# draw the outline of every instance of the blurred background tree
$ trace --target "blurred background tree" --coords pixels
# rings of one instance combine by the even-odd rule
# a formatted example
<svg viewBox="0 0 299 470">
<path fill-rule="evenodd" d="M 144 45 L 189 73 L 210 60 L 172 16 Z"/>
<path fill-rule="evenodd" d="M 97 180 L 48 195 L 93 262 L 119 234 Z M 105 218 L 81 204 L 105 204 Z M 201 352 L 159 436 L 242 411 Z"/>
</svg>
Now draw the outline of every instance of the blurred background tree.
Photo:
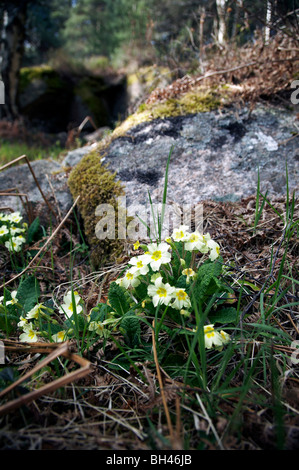
<svg viewBox="0 0 299 470">
<path fill-rule="evenodd" d="M 127 67 L 133 62 L 137 67 L 146 64 L 155 64 L 167 65 L 180 76 L 194 72 L 201 73 L 206 54 L 211 54 L 218 49 L 241 45 L 248 41 L 254 42 L 256 30 L 264 31 L 265 42 L 279 30 L 290 35 L 298 35 L 299 0 L 125 0 L 0 0 L 1 64 L 1 75 L 7 89 L 6 108 L 6 116 L 15 116 L 17 112 L 15 99 L 18 81 L 18 74 L 21 66 L 45 63 L 58 56 L 70 61 L 83 61 L 93 56 L 106 59 L 105 63 L 116 68 Z"/>
</svg>

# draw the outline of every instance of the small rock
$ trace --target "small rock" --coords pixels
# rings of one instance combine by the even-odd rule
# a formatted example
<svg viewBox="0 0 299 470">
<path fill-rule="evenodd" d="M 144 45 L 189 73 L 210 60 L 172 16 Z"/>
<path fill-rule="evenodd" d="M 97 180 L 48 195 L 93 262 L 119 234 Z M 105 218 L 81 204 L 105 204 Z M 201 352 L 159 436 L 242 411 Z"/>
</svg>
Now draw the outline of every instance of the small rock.
<svg viewBox="0 0 299 470">
<path fill-rule="evenodd" d="M 47 206 L 29 168 L 26 162 L 25 164 L 12 166 L 0 173 L 0 189 L 2 193 L 10 190 L 11 193 L 17 193 L 26 194 L 22 198 L 24 202 L 24 206 L 19 196 L 2 196 L 0 199 L 0 207 L 7 207 L 15 211 L 20 211 L 22 215 L 26 218 L 26 208 L 31 207 L 33 210 L 41 204 Z M 60 211 L 63 216 L 69 209 L 73 202 L 67 184 L 67 176 L 59 163 L 52 160 L 39 160 L 29 163 L 44 195 L 47 200 L 53 208 L 55 212 Z M 47 212 L 50 213 L 50 209 L 46 209 L 42 215 L 47 219 Z"/>
<path fill-rule="evenodd" d="M 65 157 L 62 162 L 62 166 L 65 167 L 74 167 L 82 158 L 85 155 L 91 151 L 96 147 L 96 144 L 93 144 L 86 146 L 76 149 L 69 151 Z"/>
</svg>

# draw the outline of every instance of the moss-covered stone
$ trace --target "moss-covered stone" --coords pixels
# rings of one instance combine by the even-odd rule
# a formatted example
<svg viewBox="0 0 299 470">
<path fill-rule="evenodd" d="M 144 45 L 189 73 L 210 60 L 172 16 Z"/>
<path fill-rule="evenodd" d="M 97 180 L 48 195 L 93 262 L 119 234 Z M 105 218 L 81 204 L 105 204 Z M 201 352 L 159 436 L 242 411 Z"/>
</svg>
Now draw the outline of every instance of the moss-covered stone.
<svg viewBox="0 0 299 470">
<path fill-rule="evenodd" d="M 103 240 L 99 240 L 96 235 L 96 227 L 101 218 L 96 216 L 96 210 L 99 205 L 104 204 L 109 204 L 114 208 L 115 214 L 115 221 L 118 221 L 119 208 L 118 197 L 124 195 L 124 191 L 120 182 L 116 181 L 115 174 L 111 173 L 106 167 L 101 164 L 101 157 L 98 151 L 93 151 L 85 156 L 72 171 L 69 177 L 68 184 L 72 195 L 74 199 L 80 196 L 78 203 L 78 207 L 83 220 L 85 234 L 91 250 L 91 260 L 93 268 L 97 269 L 102 265 L 116 259 L 121 253 L 123 249 L 123 243 L 118 237 L 118 228 L 116 222 L 116 230 L 114 239 L 107 238 Z"/>
<path fill-rule="evenodd" d="M 25 92 L 27 87 L 33 83 L 33 82 L 40 81 L 44 82 L 48 88 L 54 91 L 65 87 L 65 85 L 57 71 L 56 71 L 51 67 L 47 65 L 41 65 L 39 66 L 25 67 L 20 70 L 19 93 Z"/>
<path fill-rule="evenodd" d="M 166 118 L 211 111 L 220 107 L 224 98 L 226 98 L 225 93 L 218 90 L 209 88 L 199 87 L 196 89 L 188 92 L 176 98 L 172 98 L 148 104 L 144 103 L 140 105 L 137 111 L 129 117 L 115 129 L 112 136 L 114 137 L 118 137 L 126 133 L 131 128 L 141 123 L 150 121 L 159 118 Z"/>
<path fill-rule="evenodd" d="M 72 91 L 69 80 L 65 79 L 55 70 L 49 66 L 45 65 L 39 66 L 21 68 L 18 94 L 18 104 L 20 109 L 20 113 L 29 119 L 33 119 L 37 122 L 42 123 L 46 123 L 46 130 L 49 132 L 57 132 L 66 127 L 66 123 L 68 119 L 68 114 L 72 99 Z"/>
<path fill-rule="evenodd" d="M 86 76 L 78 81 L 74 89 L 74 94 L 80 98 L 84 104 L 89 109 L 92 114 L 93 119 L 98 127 L 106 125 L 109 121 L 109 113 L 107 107 L 104 100 L 105 92 L 107 90 L 107 86 L 101 78 L 99 77 Z"/>
<path fill-rule="evenodd" d="M 172 74 L 169 68 L 153 65 L 155 66 L 150 66 L 142 67 L 127 76 L 127 84 L 129 87 L 138 83 L 139 83 L 148 94 L 158 87 L 166 86 L 167 84 L 171 82 Z"/>
</svg>

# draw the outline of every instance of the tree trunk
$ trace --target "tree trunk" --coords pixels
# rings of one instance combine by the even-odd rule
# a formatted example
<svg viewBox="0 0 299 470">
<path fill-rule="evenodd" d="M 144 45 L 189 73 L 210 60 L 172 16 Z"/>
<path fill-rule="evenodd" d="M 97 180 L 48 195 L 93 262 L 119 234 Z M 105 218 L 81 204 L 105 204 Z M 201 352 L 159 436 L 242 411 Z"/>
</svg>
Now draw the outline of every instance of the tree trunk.
<svg viewBox="0 0 299 470">
<path fill-rule="evenodd" d="M 201 64 L 203 63 L 204 59 L 204 25 L 206 14 L 205 8 L 203 6 L 200 11 L 200 15 L 199 32 L 199 44 L 200 56 L 200 60 Z"/>
<path fill-rule="evenodd" d="M 1 43 L 1 77 L 5 87 L 5 103 L 3 107 L 4 116 L 10 119 L 14 119 L 18 117 L 17 95 L 19 79 L 19 73 L 23 56 L 25 36 L 25 25 L 26 21 L 28 0 L 16 1 L 7 2 L 1 2 L 0 6 L 3 17 Z"/>
<path fill-rule="evenodd" d="M 218 28 L 217 41 L 220 46 L 224 46 L 226 44 L 227 36 L 226 12 L 226 7 L 227 1 L 225 0 L 216 0 L 216 4 L 218 19 Z"/>
<path fill-rule="evenodd" d="M 265 24 L 266 22 L 264 33 L 264 40 L 265 44 L 267 44 L 269 43 L 271 28 L 272 7 L 270 0 L 267 0 L 266 11 L 266 19 Z"/>
</svg>

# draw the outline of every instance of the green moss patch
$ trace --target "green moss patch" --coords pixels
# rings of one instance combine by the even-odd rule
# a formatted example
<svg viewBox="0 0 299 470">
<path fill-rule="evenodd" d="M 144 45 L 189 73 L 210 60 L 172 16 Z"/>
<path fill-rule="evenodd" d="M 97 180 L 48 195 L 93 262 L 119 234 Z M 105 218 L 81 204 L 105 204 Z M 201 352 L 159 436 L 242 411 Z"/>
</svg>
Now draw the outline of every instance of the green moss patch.
<svg viewBox="0 0 299 470">
<path fill-rule="evenodd" d="M 188 92 L 176 98 L 171 98 L 148 104 L 143 103 L 136 112 L 130 116 L 122 123 L 117 127 L 113 133 L 113 137 L 118 137 L 126 133 L 131 128 L 141 123 L 150 121 L 159 118 L 165 118 L 211 111 L 220 107 L 225 99 L 224 93 L 208 88 L 199 88 Z"/>
<path fill-rule="evenodd" d="M 58 72 L 51 67 L 47 65 L 40 65 L 42 66 L 25 67 L 20 70 L 20 76 L 19 89 L 20 93 L 24 92 L 29 85 L 35 81 L 42 81 L 46 84 L 48 89 L 56 90 L 61 89 L 66 86 L 62 80 Z"/>
<path fill-rule="evenodd" d="M 74 199 L 80 196 L 78 203 L 78 207 L 83 220 L 85 234 L 91 250 L 91 261 L 94 269 L 98 269 L 100 266 L 115 260 L 121 253 L 123 249 L 123 243 L 119 240 L 117 228 L 118 212 L 118 197 L 123 196 L 124 192 L 123 188 L 120 182 L 116 181 L 115 174 L 111 173 L 106 167 L 101 164 L 101 157 L 97 151 L 93 151 L 84 157 L 72 171 L 69 177 L 68 184 L 72 195 Z M 96 208 L 102 204 L 108 204 L 112 206 L 115 212 L 116 229 L 114 239 L 107 238 L 103 240 L 99 240 L 96 235 L 96 226 L 102 217 L 96 216 Z"/>
</svg>

